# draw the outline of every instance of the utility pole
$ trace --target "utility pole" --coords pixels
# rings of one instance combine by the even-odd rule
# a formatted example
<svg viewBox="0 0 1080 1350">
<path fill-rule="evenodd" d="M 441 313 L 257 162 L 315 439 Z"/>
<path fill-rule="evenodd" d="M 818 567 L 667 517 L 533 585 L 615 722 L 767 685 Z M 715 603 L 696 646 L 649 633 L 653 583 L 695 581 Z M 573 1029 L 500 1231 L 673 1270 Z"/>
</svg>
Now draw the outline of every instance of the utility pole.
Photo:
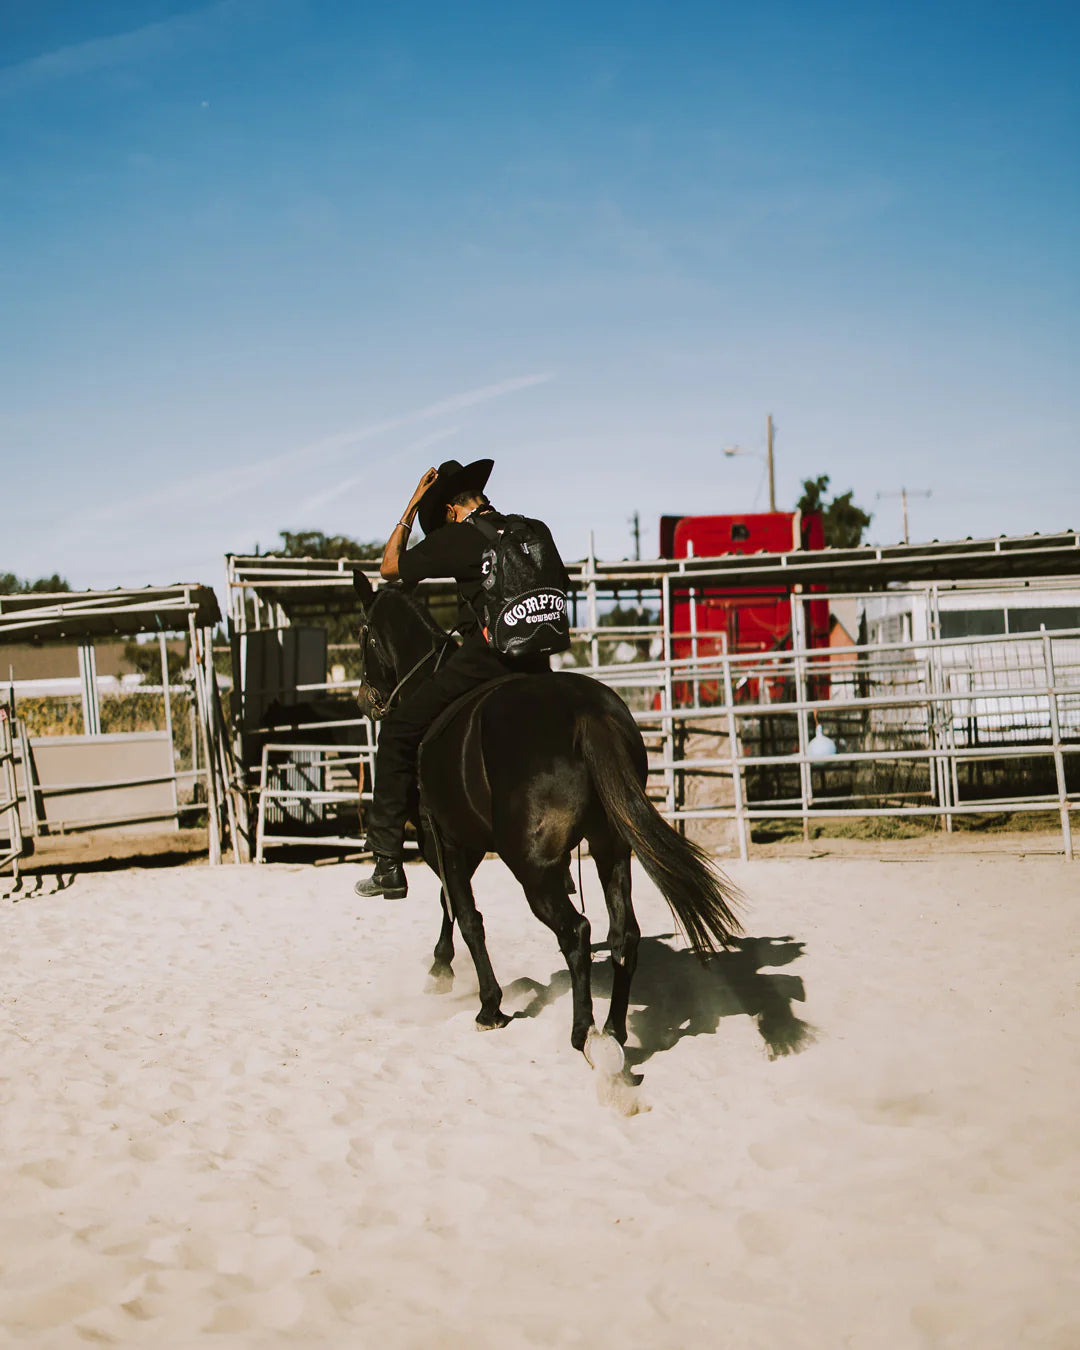
<svg viewBox="0 0 1080 1350">
<path fill-rule="evenodd" d="M 902 505 L 903 533 L 903 541 L 905 545 L 910 544 L 909 531 L 908 502 L 909 495 L 913 497 L 929 498 L 932 494 L 932 490 L 913 490 L 909 493 L 907 489 L 902 487 L 899 492 L 880 492 L 876 493 L 876 499 L 890 498 L 894 499 L 899 497 Z"/>
<path fill-rule="evenodd" d="M 634 560 L 639 562 L 641 557 L 640 548 L 640 519 L 639 512 L 635 511 L 631 519 L 632 532 L 634 541 Z"/>
<path fill-rule="evenodd" d="M 776 513 L 775 471 L 774 460 L 774 427 L 772 415 L 767 414 L 767 449 L 764 457 L 767 465 L 769 500 L 769 508 L 770 512 Z M 724 447 L 722 453 L 729 458 L 740 455 L 750 455 L 756 458 L 763 458 L 759 451 L 746 448 L 738 445 Z"/>
<path fill-rule="evenodd" d="M 772 416 L 770 413 L 767 417 L 767 458 L 768 474 L 769 506 L 770 512 L 776 513 L 776 506 L 774 460 L 774 428 Z"/>
</svg>

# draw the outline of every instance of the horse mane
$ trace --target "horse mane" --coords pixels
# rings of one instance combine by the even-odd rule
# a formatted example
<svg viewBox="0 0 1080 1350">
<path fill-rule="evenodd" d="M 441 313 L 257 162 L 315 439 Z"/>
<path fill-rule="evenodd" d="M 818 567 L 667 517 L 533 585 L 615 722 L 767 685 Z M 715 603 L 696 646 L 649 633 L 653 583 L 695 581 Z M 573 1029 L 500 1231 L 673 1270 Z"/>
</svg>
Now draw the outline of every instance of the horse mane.
<svg viewBox="0 0 1080 1350">
<path fill-rule="evenodd" d="M 446 645 L 454 642 L 452 636 L 435 621 L 427 607 L 418 597 L 413 588 L 407 588 L 403 582 L 384 583 L 376 593 L 376 599 L 384 595 L 393 596 L 401 600 L 421 623 L 438 645 Z"/>
</svg>

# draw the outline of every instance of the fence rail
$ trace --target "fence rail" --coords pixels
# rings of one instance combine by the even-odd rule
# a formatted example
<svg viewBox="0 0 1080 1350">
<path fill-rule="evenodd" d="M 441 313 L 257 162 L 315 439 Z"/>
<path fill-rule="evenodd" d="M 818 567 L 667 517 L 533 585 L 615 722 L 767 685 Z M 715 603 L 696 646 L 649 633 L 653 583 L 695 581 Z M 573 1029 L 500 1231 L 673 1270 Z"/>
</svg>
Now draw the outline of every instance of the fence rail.
<svg viewBox="0 0 1080 1350">
<path fill-rule="evenodd" d="M 748 857 L 751 821 L 798 819 L 807 838 L 812 824 L 825 818 L 939 818 L 946 831 L 970 816 L 1055 811 L 1059 821 L 1064 855 L 1073 856 L 1071 818 L 1080 801 L 1080 628 L 994 633 L 971 637 L 942 636 L 942 613 L 991 589 L 1021 596 L 1024 604 L 1063 605 L 1062 595 L 1075 579 L 1019 578 L 1006 583 L 927 583 L 884 591 L 792 591 L 791 632 L 781 649 L 751 652 L 730 649 L 726 634 L 709 630 L 705 620 L 708 596 L 720 583 L 704 573 L 704 559 L 680 564 L 604 564 L 591 557 L 572 568 L 574 645 L 563 666 L 603 681 L 622 693 L 651 743 L 650 772 L 663 814 L 684 828 L 693 822 L 730 821 L 741 856 Z M 232 559 L 229 610 L 239 630 L 289 624 L 290 597 L 334 595 L 339 614 L 351 588 L 351 564 L 320 565 L 307 576 L 296 560 Z M 829 648 L 809 644 L 808 604 L 852 602 L 864 613 L 907 605 L 901 634 Z M 632 597 L 643 621 L 609 625 L 603 609 Z M 342 693 L 356 687 L 354 680 L 305 688 Z M 673 631 L 670 619 L 677 602 L 689 620 Z M 370 767 L 374 754 L 374 727 L 361 757 Z M 832 755 L 820 755 L 825 731 L 834 742 Z M 311 722 L 304 729 L 309 735 L 332 724 Z M 359 846 L 360 839 L 341 837 L 339 843 Z M 264 831 L 262 843 L 280 842 Z"/>
</svg>

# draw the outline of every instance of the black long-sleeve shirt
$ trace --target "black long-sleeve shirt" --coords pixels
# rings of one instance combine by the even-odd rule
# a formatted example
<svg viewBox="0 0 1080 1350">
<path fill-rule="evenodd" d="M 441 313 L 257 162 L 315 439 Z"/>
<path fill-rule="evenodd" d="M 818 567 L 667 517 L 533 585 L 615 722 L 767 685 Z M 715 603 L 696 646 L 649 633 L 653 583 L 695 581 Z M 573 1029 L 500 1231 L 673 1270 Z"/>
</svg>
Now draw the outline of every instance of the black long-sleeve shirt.
<svg viewBox="0 0 1080 1350">
<path fill-rule="evenodd" d="M 425 579 L 452 579 L 457 582 L 460 608 L 458 627 L 463 636 L 478 633 L 481 625 L 476 615 L 482 612 L 481 598 L 482 560 L 488 544 L 479 531 L 467 522 L 448 522 L 402 553 L 397 564 L 401 581 L 411 585 Z"/>
</svg>

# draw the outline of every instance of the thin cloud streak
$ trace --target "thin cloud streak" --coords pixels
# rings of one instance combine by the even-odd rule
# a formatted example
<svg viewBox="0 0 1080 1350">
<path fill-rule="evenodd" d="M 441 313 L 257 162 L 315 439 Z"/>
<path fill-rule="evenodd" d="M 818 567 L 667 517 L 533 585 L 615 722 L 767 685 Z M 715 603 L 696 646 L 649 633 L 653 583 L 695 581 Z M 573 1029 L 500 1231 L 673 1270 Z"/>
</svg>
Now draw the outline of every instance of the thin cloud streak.
<svg viewBox="0 0 1080 1350">
<path fill-rule="evenodd" d="M 364 470 L 343 480 L 327 490 L 313 496 L 301 503 L 298 509 L 299 513 L 313 512 L 325 505 L 340 498 L 354 488 L 366 483 L 370 482 L 370 471 L 374 464 L 380 464 L 403 455 L 416 453 L 442 441 L 460 434 L 460 426 L 433 432 L 410 445 L 397 449 L 377 458 L 366 465 Z"/>
<path fill-rule="evenodd" d="M 409 425 L 430 420 L 482 404 L 521 390 L 549 382 L 555 377 L 550 373 L 538 373 L 509 379 L 495 384 L 468 391 L 417 410 L 375 423 L 340 432 L 235 471 L 224 480 L 219 475 L 212 478 L 218 500 L 246 491 L 250 485 L 250 474 L 255 469 L 261 481 L 274 474 L 279 474 L 299 464 L 307 464 L 313 459 L 330 457 L 354 446 Z"/>
<path fill-rule="evenodd" d="M 133 62 L 173 51 L 180 39 L 199 35 L 207 19 L 218 18 L 237 8 L 237 0 L 222 0 L 215 4 L 116 34 L 67 45 L 0 69 L 0 94 L 11 95 L 26 92 L 41 85 Z"/>
<path fill-rule="evenodd" d="M 359 442 L 415 422 L 429 420 L 447 413 L 459 411 L 517 391 L 551 381 L 554 377 L 550 372 L 516 377 L 455 396 L 411 413 L 352 430 L 338 433 L 267 461 L 265 468 L 305 459 L 310 455 L 346 448 Z"/>
<path fill-rule="evenodd" d="M 473 407 L 525 389 L 550 382 L 555 376 L 551 373 L 537 373 L 509 379 L 468 391 L 398 416 L 337 433 L 260 461 L 249 462 L 231 469 L 176 481 L 140 498 L 127 500 L 84 513 L 69 523 L 76 536 L 80 525 L 91 527 L 130 516 L 132 512 L 175 506 L 193 500 L 205 508 L 208 503 L 218 506 L 244 493 L 250 493 L 254 484 L 263 485 L 268 478 L 315 460 L 328 458 L 358 444 L 407 426 Z"/>
</svg>

